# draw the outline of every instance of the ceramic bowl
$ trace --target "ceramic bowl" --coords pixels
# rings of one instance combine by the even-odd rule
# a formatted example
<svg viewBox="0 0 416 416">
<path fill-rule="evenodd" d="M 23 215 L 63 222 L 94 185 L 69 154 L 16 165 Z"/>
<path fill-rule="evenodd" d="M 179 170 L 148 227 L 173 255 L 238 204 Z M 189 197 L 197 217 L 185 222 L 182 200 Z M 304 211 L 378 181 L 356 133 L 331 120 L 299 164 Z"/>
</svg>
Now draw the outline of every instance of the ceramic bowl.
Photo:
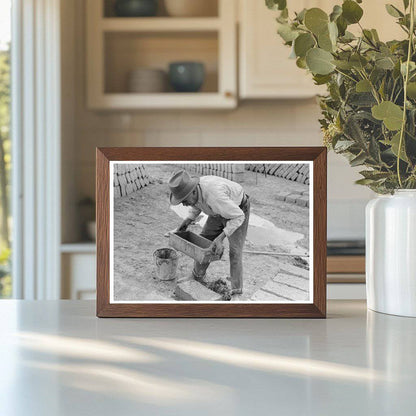
<svg viewBox="0 0 416 416">
<path fill-rule="evenodd" d="M 116 16 L 123 17 L 146 17 L 155 16 L 157 13 L 158 4 L 158 0 L 117 0 L 115 4 L 115 12 Z"/>
<path fill-rule="evenodd" d="M 140 68 L 130 72 L 128 78 L 128 92 L 139 93 L 159 93 L 167 91 L 167 75 L 165 71 L 158 69 L 144 68 Z"/>
<path fill-rule="evenodd" d="M 202 86 L 205 79 L 205 71 L 204 64 L 199 62 L 188 62 L 185 61 L 181 62 L 174 62 L 169 65 L 169 80 L 172 87 L 176 92 L 196 92 L 200 90 Z"/>
</svg>

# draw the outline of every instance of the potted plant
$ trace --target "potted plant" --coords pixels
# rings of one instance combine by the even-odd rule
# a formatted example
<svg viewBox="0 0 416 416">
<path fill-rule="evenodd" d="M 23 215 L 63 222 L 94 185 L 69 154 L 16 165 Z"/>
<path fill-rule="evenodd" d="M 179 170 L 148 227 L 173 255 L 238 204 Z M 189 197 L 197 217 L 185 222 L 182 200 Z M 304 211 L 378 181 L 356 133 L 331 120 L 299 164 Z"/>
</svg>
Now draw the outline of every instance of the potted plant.
<svg viewBox="0 0 416 416">
<path fill-rule="evenodd" d="M 356 183 L 367 186 L 379 195 L 366 206 L 366 262 L 367 300 L 369 308 L 381 312 L 416 317 L 416 85 L 414 0 L 404 0 L 401 9 L 389 4 L 385 5 L 388 12 L 405 33 L 405 39 L 382 42 L 375 29 L 362 27 L 360 21 L 363 15 L 362 0 L 346 0 L 334 6 L 329 14 L 319 8 L 303 9 L 290 18 L 286 0 L 266 0 L 266 5 L 271 9 L 280 11 L 277 21 L 277 31 L 287 46 L 292 48 L 291 57 L 296 59 L 296 65 L 311 73 L 315 84 L 327 86 L 327 94 L 319 97 L 322 116 L 320 120 L 325 145 L 330 149 L 346 157 L 351 166 L 363 166 L 362 178 Z M 351 25 L 357 25 L 359 36 L 355 35 L 348 30 Z"/>
</svg>

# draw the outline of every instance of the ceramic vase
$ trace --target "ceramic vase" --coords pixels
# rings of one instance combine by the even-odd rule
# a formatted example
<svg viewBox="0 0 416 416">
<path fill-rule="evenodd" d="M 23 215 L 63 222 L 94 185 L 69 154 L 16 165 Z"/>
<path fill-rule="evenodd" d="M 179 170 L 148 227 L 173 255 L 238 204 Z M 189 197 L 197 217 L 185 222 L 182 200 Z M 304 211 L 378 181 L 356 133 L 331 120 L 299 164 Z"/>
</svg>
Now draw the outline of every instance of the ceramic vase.
<svg viewBox="0 0 416 416">
<path fill-rule="evenodd" d="M 397 190 L 393 195 L 379 196 L 368 203 L 366 209 L 366 279 L 367 301 L 368 308 L 377 312 L 410 317 L 416 317 L 416 190 Z"/>
</svg>

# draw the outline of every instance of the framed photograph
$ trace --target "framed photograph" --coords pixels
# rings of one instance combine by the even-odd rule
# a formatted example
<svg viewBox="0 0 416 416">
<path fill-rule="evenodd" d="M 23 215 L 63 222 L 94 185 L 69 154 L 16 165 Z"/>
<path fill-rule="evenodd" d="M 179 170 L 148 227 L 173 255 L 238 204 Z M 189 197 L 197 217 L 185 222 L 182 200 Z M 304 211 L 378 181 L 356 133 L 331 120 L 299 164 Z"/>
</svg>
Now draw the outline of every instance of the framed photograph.
<svg viewBox="0 0 416 416">
<path fill-rule="evenodd" d="M 97 317 L 288 317 L 325 318 L 326 312 L 326 147 L 291 147 L 183 148 L 97 148 Z"/>
</svg>

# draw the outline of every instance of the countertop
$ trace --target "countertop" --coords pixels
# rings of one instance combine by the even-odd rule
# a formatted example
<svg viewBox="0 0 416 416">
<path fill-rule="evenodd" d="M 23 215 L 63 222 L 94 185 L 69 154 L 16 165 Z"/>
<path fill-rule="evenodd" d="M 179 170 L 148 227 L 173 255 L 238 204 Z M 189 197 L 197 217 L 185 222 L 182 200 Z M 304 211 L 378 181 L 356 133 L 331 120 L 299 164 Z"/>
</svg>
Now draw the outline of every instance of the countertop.
<svg viewBox="0 0 416 416">
<path fill-rule="evenodd" d="M 364 301 L 329 301 L 327 320 L 287 319 L 101 319 L 95 318 L 95 302 L 89 301 L 4 301 L 0 302 L 0 416 L 28 415 L 33 416 L 98 415 L 102 416 L 157 415 L 298 415 L 377 415 L 416 415 L 416 319 L 391 316 L 368 311 Z"/>
</svg>

